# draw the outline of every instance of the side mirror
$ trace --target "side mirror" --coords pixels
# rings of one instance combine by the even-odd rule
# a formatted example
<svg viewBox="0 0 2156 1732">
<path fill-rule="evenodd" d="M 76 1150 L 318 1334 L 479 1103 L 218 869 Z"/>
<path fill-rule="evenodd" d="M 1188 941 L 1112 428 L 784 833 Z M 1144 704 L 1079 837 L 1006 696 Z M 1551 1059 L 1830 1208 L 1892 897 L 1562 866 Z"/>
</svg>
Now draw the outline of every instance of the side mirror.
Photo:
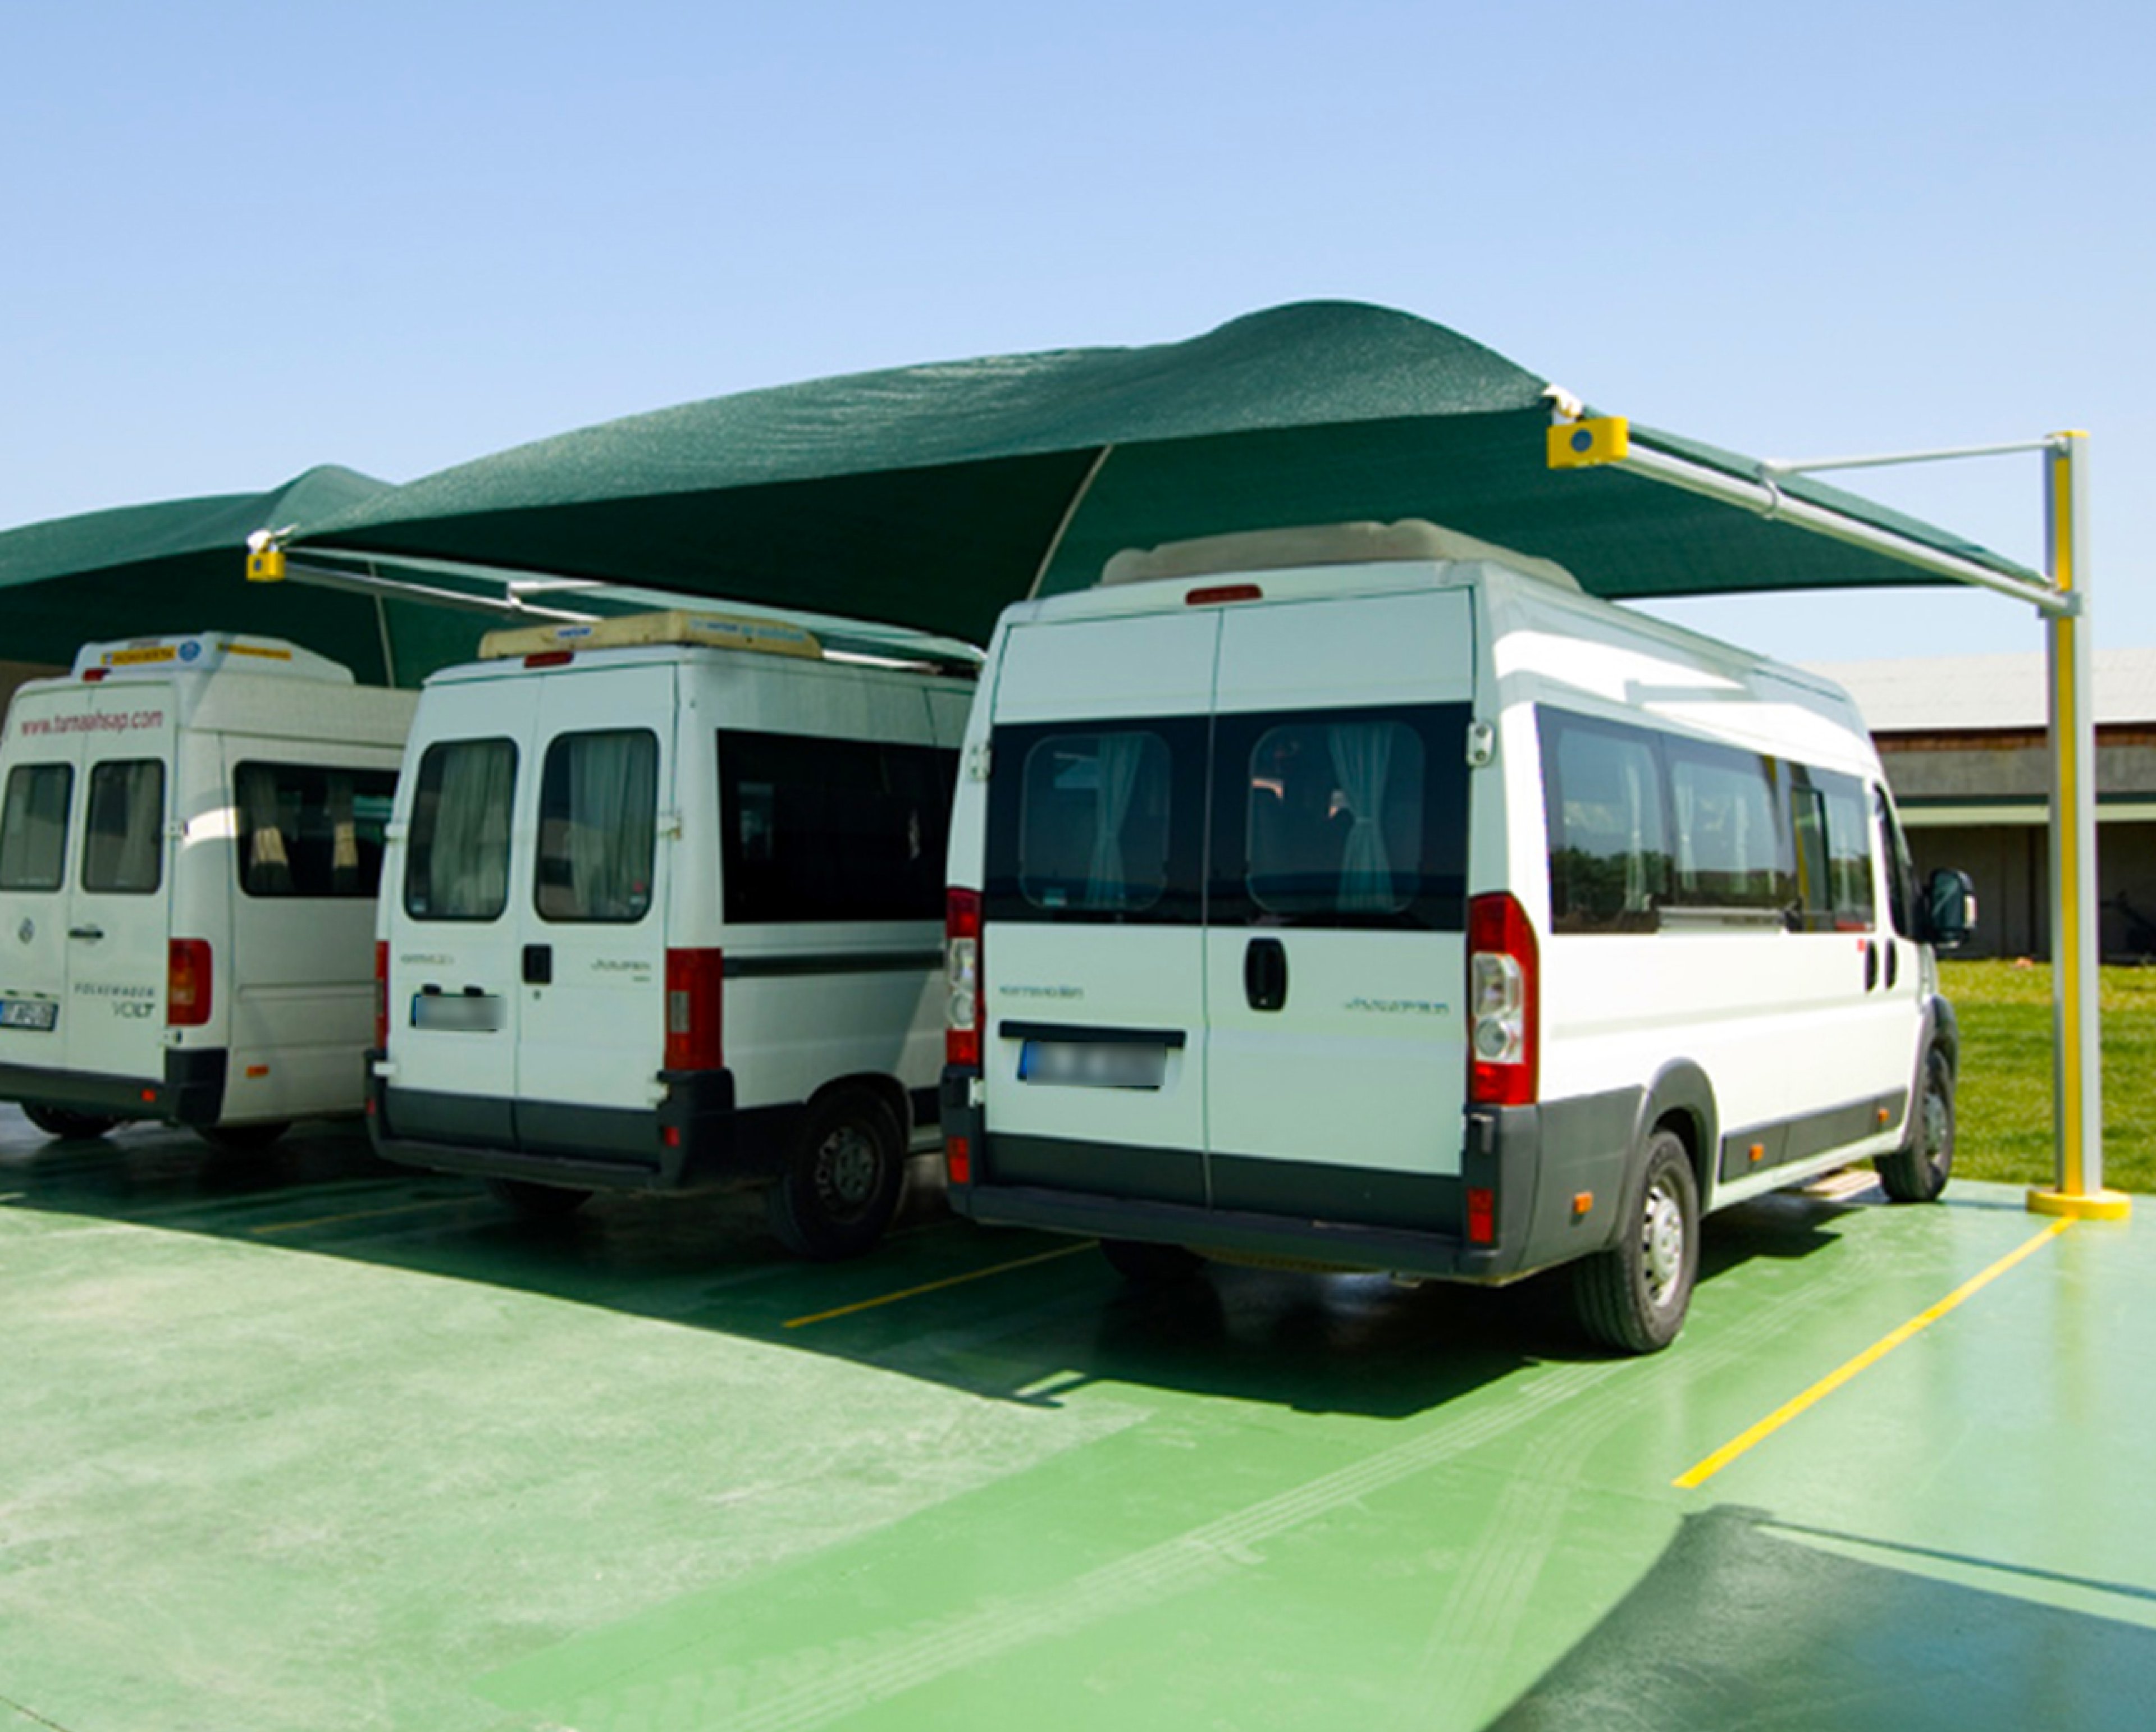
<svg viewBox="0 0 2156 1732">
<path fill-rule="evenodd" d="M 1925 935 L 1936 951 L 1948 951 L 1959 948 L 1970 936 L 1977 920 L 1977 903 L 1973 880 L 1968 874 L 1957 869 L 1942 868 L 1931 874 L 1925 885 Z"/>
</svg>

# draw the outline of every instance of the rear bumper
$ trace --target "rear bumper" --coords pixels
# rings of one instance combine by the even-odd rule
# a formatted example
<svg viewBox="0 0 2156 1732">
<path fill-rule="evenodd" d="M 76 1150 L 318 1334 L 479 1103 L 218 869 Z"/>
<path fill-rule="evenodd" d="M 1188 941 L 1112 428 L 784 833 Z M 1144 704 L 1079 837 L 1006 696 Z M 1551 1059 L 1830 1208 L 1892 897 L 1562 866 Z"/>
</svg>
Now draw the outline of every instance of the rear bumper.
<svg viewBox="0 0 2156 1732">
<path fill-rule="evenodd" d="M 462 1174 L 511 1178 L 584 1189 L 675 1192 L 769 1176 L 779 1169 L 787 1129 L 798 1108 L 737 1109 L 731 1071 L 661 1073 L 667 1097 L 649 1109 L 601 1108 L 521 1099 L 496 1099 L 400 1089 L 374 1073 L 377 1051 L 367 1054 L 367 1123 L 377 1153 L 403 1164 Z"/>
<path fill-rule="evenodd" d="M 70 1111 L 122 1120 L 152 1120 L 190 1126 L 215 1125 L 222 1115 L 228 1062 L 225 1048 L 167 1048 L 162 1079 L 119 1076 L 37 1066 L 0 1065 L 0 1099 L 33 1102 Z"/>
<path fill-rule="evenodd" d="M 1054 1149 L 1054 1168 L 1041 1161 L 1037 1140 L 1006 1140 L 987 1133 L 973 1072 L 952 1068 L 945 1074 L 941 1107 L 947 1139 L 966 1140 L 969 1178 L 947 1186 L 953 1212 L 985 1223 L 1020 1225 L 1081 1235 L 1173 1243 L 1227 1253 L 1471 1282 L 1500 1282 L 1602 1249 L 1612 1241 L 1628 1152 L 1636 1145 L 1644 1091 L 1628 1090 L 1538 1106 L 1468 1110 L 1456 1177 L 1412 1178 L 1345 1166 L 1184 1155 L 1188 1170 L 1157 1183 L 1163 1162 L 1140 1179 L 1130 1156 L 1160 1153 L 1071 1144 Z M 1469 1192 L 1489 1192 L 1492 1229 L 1487 1243 L 1466 1238 Z"/>
</svg>

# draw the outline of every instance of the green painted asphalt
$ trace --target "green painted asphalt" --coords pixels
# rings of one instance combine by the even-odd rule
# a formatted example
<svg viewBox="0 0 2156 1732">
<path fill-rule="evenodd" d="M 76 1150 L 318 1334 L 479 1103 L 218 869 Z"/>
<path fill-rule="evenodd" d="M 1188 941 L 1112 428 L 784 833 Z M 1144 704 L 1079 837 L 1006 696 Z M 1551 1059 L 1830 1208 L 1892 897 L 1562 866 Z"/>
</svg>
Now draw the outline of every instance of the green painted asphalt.
<svg viewBox="0 0 2156 1732">
<path fill-rule="evenodd" d="M 1936 1208 L 1783 1195 L 1716 1220 L 1687 1334 L 1653 1360 L 1601 1358 L 1573 1334 L 1555 1282 L 1491 1293 L 1223 1268 L 1174 1290 L 1134 1295 L 1089 1250 L 951 1221 L 927 1194 L 874 1257 L 823 1268 L 785 1258 L 750 1199 L 603 1200 L 566 1222 L 519 1223 L 466 1182 L 380 1166 L 351 1130 L 314 1126 L 269 1158 L 234 1162 L 162 1130 L 54 1145 L 0 1108 L 0 1731 L 412 1728 L 416 1732 L 712 1732 L 819 1727 L 1578 1729 L 2139 1728 L 2156 1722 L 2156 1243 L 2147 1224 L 2075 1224 L 1690 1491 L 1674 1480 L 2045 1229 L 2005 1187 L 1958 1184 Z"/>
</svg>

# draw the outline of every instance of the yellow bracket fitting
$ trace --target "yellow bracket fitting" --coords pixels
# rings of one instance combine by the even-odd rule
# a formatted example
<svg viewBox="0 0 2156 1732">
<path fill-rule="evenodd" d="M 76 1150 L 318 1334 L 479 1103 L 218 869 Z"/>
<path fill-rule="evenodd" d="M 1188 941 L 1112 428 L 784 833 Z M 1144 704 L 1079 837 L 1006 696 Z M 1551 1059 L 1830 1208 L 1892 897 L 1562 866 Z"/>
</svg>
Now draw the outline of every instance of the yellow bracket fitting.
<svg viewBox="0 0 2156 1732">
<path fill-rule="evenodd" d="M 2132 1213 L 2132 1200 L 2128 1195 L 2105 1189 L 2092 1193 L 2076 1194 L 2054 1190 L 2032 1187 L 2027 1193 L 2027 1207 L 2030 1212 L 2077 1219 L 2127 1220 Z"/>
<path fill-rule="evenodd" d="M 284 581 L 286 576 L 285 555 L 282 549 L 271 546 L 250 553 L 247 562 L 246 578 L 250 582 L 276 582 Z"/>
<path fill-rule="evenodd" d="M 1593 467 L 1624 460 L 1629 454 L 1629 420 L 1621 417 L 1606 417 L 1553 424 L 1547 431 L 1548 466 L 1553 469 Z"/>
</svg>

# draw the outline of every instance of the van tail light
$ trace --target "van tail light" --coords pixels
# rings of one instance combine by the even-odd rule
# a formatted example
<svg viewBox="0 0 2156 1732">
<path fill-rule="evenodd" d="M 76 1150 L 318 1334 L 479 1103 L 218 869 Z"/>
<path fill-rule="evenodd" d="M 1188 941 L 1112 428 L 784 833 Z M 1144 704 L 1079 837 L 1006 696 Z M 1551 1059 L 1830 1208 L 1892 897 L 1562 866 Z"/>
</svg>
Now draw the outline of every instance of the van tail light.
<svg viewBox="0 0 2156 1732">
<path fill-rule="evenodd" d="M 978 891 L 951 889 L 947 896 L 947 1063 L 952 1066 L 978 1068 L 982 1063 L 983 1002 L 981 972 L 982 902 Z"/>
<path fill-rule="evenodd" d="M 1522 907 L 1511 894 L 1500 893 L 1472 898 L 1469 911 L 1470 1103 L 1477 1105 L 1510 1106 L 1532 1104 L 1538 1097 L 1538 962 L 1535 934 Z"/>
<path fill-rule="evenodd" d="M 209 1022 L 213 1004 L 213 959 L 211 945 L 208 940 L 174 939 L 168 942 L 167 1024 L 175 1027 L 199 1027 Z"/>
<path fill-rule="evenodd" d="M 720 948 L 668 949 L 665 964 L 665 1034 L 663 1067 L 669 1071 L 712 1071 L 723 1068 L 722 1017 L 723 964 Z"/>
<path fill-rule="evenodd" d="M 374 1024 L 373 1045 L 377 1050 L 386 1052 L 388 1045 L 389 1025 L 388 997 L 388 944 L 377 940 L 374 946 Z"/>
</svg>

